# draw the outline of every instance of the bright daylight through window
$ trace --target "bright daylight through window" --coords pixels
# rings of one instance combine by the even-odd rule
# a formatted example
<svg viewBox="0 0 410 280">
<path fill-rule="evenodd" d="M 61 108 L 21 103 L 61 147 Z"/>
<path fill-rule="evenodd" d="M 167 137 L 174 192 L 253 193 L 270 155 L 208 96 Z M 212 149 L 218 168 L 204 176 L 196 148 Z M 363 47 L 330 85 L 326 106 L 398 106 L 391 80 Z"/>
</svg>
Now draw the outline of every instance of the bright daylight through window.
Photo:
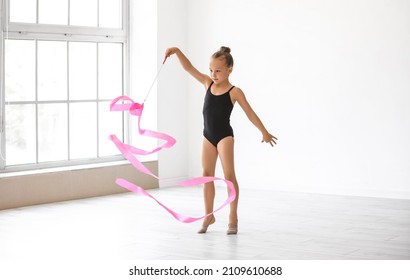
<svg viewBox="0 0 410 280">
<path fill-rule="evenodd" d="M 1 43 L 1 92 L 0 107 L 1 113 L 0 170 L 20 170 L 117 160 L 121 158 L 117 149 L 108 139 L 108 134 L 115 134 L 124 141 L 126 134 L 124 123 L 124 117 L 121 113 L 115 114 L 109 112 L 109 104 L 112 99 L 126 92 L 128 75 L 127 54 L 128 31 L 126 29 L 128 0 L 2 0 Z"/>
</svg>

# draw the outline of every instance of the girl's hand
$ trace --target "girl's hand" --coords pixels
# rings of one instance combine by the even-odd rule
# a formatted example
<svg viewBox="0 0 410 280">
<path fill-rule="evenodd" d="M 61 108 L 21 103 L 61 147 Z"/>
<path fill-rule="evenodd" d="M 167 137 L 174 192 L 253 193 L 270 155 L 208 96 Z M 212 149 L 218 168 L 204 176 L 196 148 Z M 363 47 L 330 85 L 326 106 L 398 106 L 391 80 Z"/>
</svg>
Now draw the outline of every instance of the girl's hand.
<svg viewBox="0 0 410 280">
<path fill-rule="evenodd" d="M 264 142 L 268 143 L 273 147 L 275 143 L 276 145 L 277 138 L 269 133 L 269 132 L 266 131 L 263 135 L 263 138 L 261 142 L 263 143 Z"/>
<path fill-rule="evenodd" d="M 175 47 L 170 47 L 172 48 L 168 48 L 165 53 L 165 57 L 167 58 L 176 53 L 179 49 Z"/>
</svg>

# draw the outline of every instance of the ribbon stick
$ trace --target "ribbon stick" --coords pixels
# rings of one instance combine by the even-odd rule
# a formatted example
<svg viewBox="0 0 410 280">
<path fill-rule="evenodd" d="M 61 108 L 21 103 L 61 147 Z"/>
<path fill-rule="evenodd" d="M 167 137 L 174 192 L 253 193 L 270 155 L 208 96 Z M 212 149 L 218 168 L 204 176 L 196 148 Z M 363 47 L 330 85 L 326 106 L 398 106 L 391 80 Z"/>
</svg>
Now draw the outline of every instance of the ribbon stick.
<svg viewBox="0 0 410 280">
<path fill-rule="evenodd" d="M 154 80 L 151 85 L 144 99 L 143 103 L 145 103 L 154 85 L 160 74 L 164 64 L 165 64 L 166 61 L 168 57 L 166 55 L 165 57 L 160 68 L 157 73 L 156 78 L 155 76 Z"/>
<path fill-rule="evenodd" d="M 154 174 L 140 162 L 136 155 L 147 155 L 159 152 L 160 151 L 165 148 L 171 148 L 177 141 L 171 136 L 164 133 L 140 128 L 140 122 L 145 104 L 140 104 L 135 102 L 130 98 L 126 96 L 121 96 L 116 98 L 111 102 L 110 109 L 112 111 L 128 111 L 132 115 L 138 117 L 138 133 L 143 136 L 164 140 L 165 142 L 154 149 L 150 151 L 143 150 L 121 142 L 115 135 L 110 135 L 110 139 L 116 146 L 125 158 L 137 169 L 143 173 L 151 176 L 159 180 L 162 180 L 158 176 Z M 175 218 L 179 221 L 186 223 L 190 223 L 204 218 L 218 211 L 232 202 L 236 196 L 236 192 L 233 183 L 228 180 L 215 177 L 200 177 L 180 182 L 176 182 L 176 184 L 187 187 L 203 184 L 214 181 L 220 180 L 225 182 L 230 190 L 228 197 L 224 203 L 213 212 L 200 217 L 192 217 L 181 214 L 174 211 L 159 201 L 141 187 L 130 182 L 124 179 L 117 179 L 116 183 L 129 191 L 149 197 L 155 201 Z"/>
</svg>

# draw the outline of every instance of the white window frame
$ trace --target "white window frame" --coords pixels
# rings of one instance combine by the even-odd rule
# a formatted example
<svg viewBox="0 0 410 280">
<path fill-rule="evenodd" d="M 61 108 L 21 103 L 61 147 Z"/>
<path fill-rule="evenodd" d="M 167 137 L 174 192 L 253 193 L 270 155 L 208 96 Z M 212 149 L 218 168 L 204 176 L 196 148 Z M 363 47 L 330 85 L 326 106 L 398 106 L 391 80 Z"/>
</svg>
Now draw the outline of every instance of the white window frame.
<svg viewBox="0 0 410 280">
<path fill-rule="evenodd" d="M 123 94 L 128 93 L 130 85 L 129 78 L 130 73 L 129 56 L 129 14 L 130 0 L 122 0 L 122 29 L 91 27 L 65 26 L 45 24 L 9 22 L 9 0 L 1 0 L 0 12 L 2 17 L 0 35 L 0 93 L 0 173 L 9 172 L 68 166 L 99 163 L 123 160 L 124 158 L 120 155 L 80 160 L 68 160 L 45 163 L 40 163 L 21 165 L 7 166 L 5 124 L 5 65 L 4 61 L 5 51 L 5 39 L 53 40 L 57 41 L 72 42 L 123 43 Z M 125 143 L 130 141 L 128 125 L 129 121 L 127 115 L 123 114 L 123 135 Z M 26 104 L 27 102 L 22 101 L 20 102 L 7 102 L 7 104 Z M 106 101 L 103 99 L 98 99 L 98 101 Z M 41 102 L 35 101 L 37 105 Z M 97 122 L 98 120 L 98 110 L 97 112 Z M 70 100 L 65 101 L 70 103 Z"/>
</svg>

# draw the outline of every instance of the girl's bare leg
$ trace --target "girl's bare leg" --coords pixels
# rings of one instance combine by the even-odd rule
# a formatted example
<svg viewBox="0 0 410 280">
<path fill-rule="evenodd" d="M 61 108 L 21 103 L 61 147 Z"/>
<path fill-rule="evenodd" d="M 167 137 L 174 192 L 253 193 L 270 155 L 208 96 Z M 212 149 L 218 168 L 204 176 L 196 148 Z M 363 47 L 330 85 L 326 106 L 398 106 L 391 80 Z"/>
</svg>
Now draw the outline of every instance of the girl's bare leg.
<svg viewBox="0 0 410 280">
<path fill-rule="evenodd" d="M 237 225 L 238 214 L 237 212 L 238 206 L 239 192 L 239 188 L 236 177 L 234 167 L 234 138 L 230 136 L 223 139 L 218 143 L 217 148 L 218 153 L 220 158 L 225 178 L 233 183 L 236 191 L 236 197 L 234 201 L 230 205 L 229 224 L 233 225 Z"/>
<path fill-rule="evenodd" d="M 218 152 L 214 145 L 213 145 L 204 137 L 202 148 L 202 165 L 203 171 L 202 176 L 215 176 L 215 171 L 216 163 L 218 155 Z M 210 182 L 205 184 L 203 189 L 204 195 L 205 213 L 208 214 L 212 212 L 214 207 L 215 189 L 214 183 Z M 214 218 L 213 216 L 209 216 L 204 219 L 203 224 L 208 225 Z"/>
</svg>

